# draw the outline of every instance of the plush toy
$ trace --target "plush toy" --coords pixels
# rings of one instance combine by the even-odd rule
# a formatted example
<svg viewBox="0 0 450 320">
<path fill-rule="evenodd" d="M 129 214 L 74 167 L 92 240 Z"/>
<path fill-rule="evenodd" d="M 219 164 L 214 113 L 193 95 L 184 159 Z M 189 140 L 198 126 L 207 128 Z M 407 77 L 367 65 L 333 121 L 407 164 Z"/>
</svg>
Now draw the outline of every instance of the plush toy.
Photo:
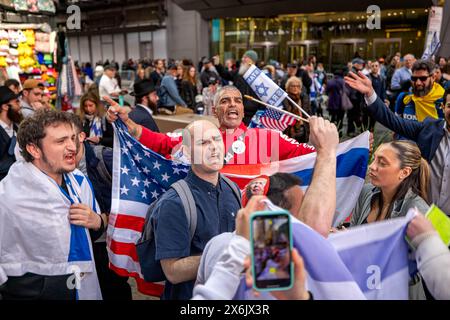
<svg viewBox="0 0 450 320">
<path fill-rule="evenodd" d="M 8 65 L 6 61 L 6 57 L 2 56 L 0 56 L 0 67 L 7 67 Z"/>
<path fill-rule="evenodd" d="M 35 44 L 35 37 L 34 30 L 30 29 L 29 29 L 25 31 L 24 30 L 24 34 L 26 38 L 26 43 L 30 46 L 34 46 Z"/>
<path fill-rule="evenodd" d="M 39 11 L 38 6 L 38 0 L 27 0 L 28 10 L 30 12 L 37 12 Z"/>
<path fill-rule="evenodd" d="M 9 39 L 9 35 L 7 31 L 3 29 L 1 30 L 0 31 L 0 39 L 4 39 L 8 40 Z"/>
<path fill-rule="evenodd" d="M 23 31 L 22 30 L 18 30 L 17 33 L 17 39 L 19 43 L 24 43 L 28 40 L 27 39 Z"/>
</svg>

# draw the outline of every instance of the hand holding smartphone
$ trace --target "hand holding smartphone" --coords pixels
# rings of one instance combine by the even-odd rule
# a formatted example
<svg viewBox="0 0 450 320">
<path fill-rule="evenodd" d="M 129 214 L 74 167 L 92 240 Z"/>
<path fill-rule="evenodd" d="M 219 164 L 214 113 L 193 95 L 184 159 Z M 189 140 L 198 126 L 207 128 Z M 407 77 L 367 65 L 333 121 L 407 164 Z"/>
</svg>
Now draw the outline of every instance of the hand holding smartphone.
<svg viewBox="0 0 450 320">
<path fill-rule="evenodd" d="M 250 231 L 252 255 L 251 258 L 252 263 L 253 287 L 257 290 L 263 291 L 286 290 L 290 289 L 293 285 L 293 266 L 291 253 L 292 247 L 292 239 L 290 213 L 284 210 L 282 211 L 259 211 L 252 214 L 250 218 Z"/>
</svg>

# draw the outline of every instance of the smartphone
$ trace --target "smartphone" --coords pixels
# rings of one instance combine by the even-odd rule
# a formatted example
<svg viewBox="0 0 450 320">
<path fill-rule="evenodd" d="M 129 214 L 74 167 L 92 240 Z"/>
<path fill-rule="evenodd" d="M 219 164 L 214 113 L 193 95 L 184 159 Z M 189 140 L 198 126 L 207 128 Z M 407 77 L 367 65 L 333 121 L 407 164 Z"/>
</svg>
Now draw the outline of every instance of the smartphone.
<svg viewBox="0 0 450 320">
<path fill-rule="evenodd" d="M 293 266 L 291 253 L 292 249 L 292 237 L 290 216 L 289 211 L 259 211 L 252 214 L 250 220 L 252 260 L 253 287 L 257 290 L 263 291 L 286 290 L 292 287 L 293 283 Z"/>
</svg>

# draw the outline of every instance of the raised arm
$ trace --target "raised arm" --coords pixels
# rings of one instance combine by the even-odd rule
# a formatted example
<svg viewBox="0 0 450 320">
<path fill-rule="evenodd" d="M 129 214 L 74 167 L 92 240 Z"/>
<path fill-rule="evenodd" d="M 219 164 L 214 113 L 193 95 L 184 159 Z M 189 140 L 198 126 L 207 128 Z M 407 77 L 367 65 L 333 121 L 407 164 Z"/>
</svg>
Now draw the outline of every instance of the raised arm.
<svg viewBox="0 0 450 320">
<path fill-rule="evenodd" d="M 324 236 L 327 237 L 332 224 L 336 208 L 336 155 L 339 138 L 336 126 L 328 121 L 314 116 L 310 118 L 310 141 L 316 149 L 317 156 L 311 183 L 307 190 L 303 200 L 300 212 L 300 219 L 305 223 Z M 323 197 L 325 189 L 327 192 L 327 196 Z"/>
</svg>

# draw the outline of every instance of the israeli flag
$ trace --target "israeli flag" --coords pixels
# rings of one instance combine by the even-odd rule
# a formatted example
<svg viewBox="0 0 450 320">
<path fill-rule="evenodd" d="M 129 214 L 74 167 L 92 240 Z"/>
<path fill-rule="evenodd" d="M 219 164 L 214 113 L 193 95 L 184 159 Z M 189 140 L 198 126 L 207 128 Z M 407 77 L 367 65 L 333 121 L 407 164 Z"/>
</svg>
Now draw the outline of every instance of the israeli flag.
<svg viewBox="0 0 450 320">
<path fill-rule="evenodd" d="M 430 44 L 425 50 L 421 58 L 423 60 L 431 59 L 433 55 L 435 55 L 438 49 L 440 48 L 441 44 L 436 31 L 433 34 Z"/>
<path fill-rule="evenodd" d="M 278 107 L 287 96 L 287 93 L 271 80 L 267 75 L 254 65 L 251 65 L 250 67 L 244 75 L 243 78 L 262 101 L 271 105 Z"/>
<path fill-rule="evenodd" d="M 406 217 L 398 218 L 356 227 L 331 235 L 327 239 L 305 224 L 291 216 L 293 240 L 293 245 L 303 258 L 307 274 L 307 281 L 306 286 L 316 300 L 407 300 L 409 292 L 409 271 L 408 246 L 405 239 L 406 227 L 415 214 L 411 210 Z M 234 299 L 251 300 L 255 298 L 251 289 L 246 286 L 244 279 L 242 279 Z M 263 293 L 260 299 L 274 299 L 270 294 Z M 272 205 L 269 210 L 280 210 L 276 206 Z"/>
</svg>

